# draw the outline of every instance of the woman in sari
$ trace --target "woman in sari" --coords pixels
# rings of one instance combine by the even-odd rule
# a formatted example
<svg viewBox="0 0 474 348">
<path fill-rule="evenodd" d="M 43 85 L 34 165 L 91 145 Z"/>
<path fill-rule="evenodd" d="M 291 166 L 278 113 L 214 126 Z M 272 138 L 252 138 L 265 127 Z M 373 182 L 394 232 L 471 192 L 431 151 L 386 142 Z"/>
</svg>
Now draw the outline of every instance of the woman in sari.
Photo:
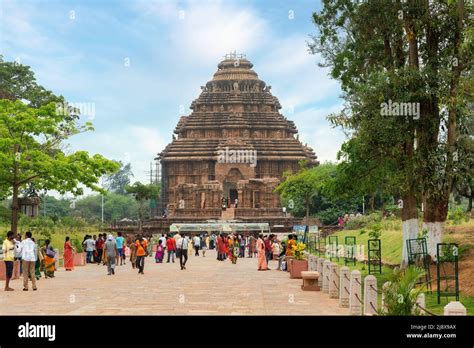
<svg viewBox="0 0 474 348">
<path fill-rule="evenodd" d="M 240 246 L 236 237 L 235 236 L 231 238 L 229 242 L 229 252 L 230 258 L 233 264 L 236 264 L 239 253 L 239 250 Z"/>
<path fill-rule="evenodd" d="M 232 261 L 233 255 L 234 242 L 234 238 L 231 234 L 228 238 L 228 247 L 227 252 L 229 260 Z"/>
<path fill-rule="evenodd" d="M 162 240 L 159 240 L 159 243 L 156 250 L 155 258 L 155 262 L 158 263 L 162 263 L 164 254 L 164 249 L 162 244 Z"/>
<path fill-rule="evenodd" d="M 52 278 L 54 277 L 55 265 L 55 253 L 51 245 L 50 244 L 50 240 L 48 239 L 45 241 L 45 245 L 42 250 L 43 256 L 43 267 L 45 275 L 45 278 Z"/>
<path fill-rule="evenodd" d="M 68 271 L 72 271 L 74 268 L 74 258 L 75 250 L 72 246 L 70 242 L 70 238 L 68 235 L 65 240 L 64 249 L 64 266 L 67 272 Z"/>
<path fill-rule="evenodd" d="M 133 240 L 134 239 L 130 239 L 129 245 L 130 251 L 130 261 L 132 265 L 132 269 L 135 269 L 136 265 L 137 254 L 136 251 L 137 251 L 135 243 Z"/>
<path fill-rule="evenodd" d="M 260 271 L 269 270 L 266 259 L 265 254 L 265 245 L 263 240 L 263 236 L 264 235 L 260 234 L 258 239 L 257 242 L 258 260 L 258 270 Z"/>
<path fill-rule="evenodd" d="M 228 236 L 224 236 L 225 253 L 224 257 L 226 260 L 229 256 L 229 243 L 230 241 Z"/>
</svg>

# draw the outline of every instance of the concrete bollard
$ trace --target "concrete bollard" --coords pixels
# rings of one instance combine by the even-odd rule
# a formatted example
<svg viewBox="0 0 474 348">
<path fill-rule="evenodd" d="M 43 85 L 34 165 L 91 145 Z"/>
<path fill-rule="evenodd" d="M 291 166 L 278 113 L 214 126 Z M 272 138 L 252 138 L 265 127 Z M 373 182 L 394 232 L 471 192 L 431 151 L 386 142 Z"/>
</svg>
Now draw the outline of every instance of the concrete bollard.
<svg viewBox="0 0 474 348">
<path fill-rule="evenodd" d="M 323 279 L 324 267 L 323 267 L 325 259 L 323 258 L 318 258 L 317 263 L 317 271 L 319 272 L 320 276 L 318 280 L 318 285 L 322 290 L 323 283 Z"/>
<path fill-rule="evenodd" d="M 461 302 L 455 301 L 450 301 L 444 308 L 444 315 L 447 316 L 465 316 L 467 315 L 467 311 L 465 307 Z"/>
<path fill-rule="evenodd" d="M 384 283 L 382 287 L 383 291 L 382 289 L 381 304 L 381 306 L 382 310 L 387 311 L 387 307 L 385 303 L 385 297 L 384 292 L 387 290 L 391 283 L 392 282 L 388 281 Z"/>
<path fill-rule="evenodd" d="M 325 260 L 323 264 L 323 288 L 322 288 L 324 293 L 329 293 L 330 267 L 331 261 L 327 260 Z"/>
<path fill-rule="evenodd" d="M 363 310 L 364 315 L 376 315 L 377 305 L 377 281 L 376 277 L 372 275 L 367 275 L 364 280 L 364 312 Z"/>
<path fill-rule="evenodd" d="M 335 263 L 331 263 L 330 266 L 329 288 L 329 297 L 331 298 L 335 298 L 335 299 L 339 298 L 339 282 L 338 265 Z"/>
<path fill-rule="evenodd" d="M 421 294 L 418 294 L 416 302 L 413 308 L 413 312 L 419 311 L 419 314 L 422 315 L 426 315 L 426 312 L 420 308 L 418 307 L 426 308 L 425 301 L 425 294 L 423 293 L 419 293 Z"/>
<path fill-rule="evenodd" d="M 357 270 L 353 270 L 350 275 L 350 289 L 349 306 L 351 315 L 362 315 L 362 310 L 361 295 L 362 291 L 361 280 L 361 272 Z"/>
<path fill-rule="evenodd" d="M 339 273 L 340 277 L 339 286 L 339 303 L 340 307 L 347 308 L 349 307 L 350 282 L 349 275 L 350 269 L 346 266 L 344 266 L 340 268 Z"/>
</svg>

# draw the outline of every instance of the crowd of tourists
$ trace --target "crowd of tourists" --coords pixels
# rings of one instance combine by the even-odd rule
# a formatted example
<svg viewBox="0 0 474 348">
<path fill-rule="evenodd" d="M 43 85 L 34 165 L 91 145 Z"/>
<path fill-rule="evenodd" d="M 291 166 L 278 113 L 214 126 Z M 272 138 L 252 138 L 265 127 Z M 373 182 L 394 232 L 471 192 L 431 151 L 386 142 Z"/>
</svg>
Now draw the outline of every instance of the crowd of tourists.
<svg viewBox="0 0 474 348">
<path fill-rule="evenodd" d="M 285 270 L 285 256 L 293 256 L 293 251 L 296 245 L 296 235 L 288 235 L 288 242 L 280 241 L 275 234 L 254 236 L 250 234 L 229 233 L 187 235 L 183 233 L 162 235 L 156 240 L 146 238 L 139 234 L 135 236 L 128 236 L 119 231 L 116 237 L 111 234 L 85 235 L 81 244 L 85 253 L 85 263 L 107 266 L 107 275 L 115 275 L 116 267 L 126 265 L 127 259 L 133 269 L 137 269 L 139 274 L 144 274 L 145 258 L 154 254 L 155 263 L 163 263 L 165 258 L 167 263 L 174 263 L 178 258 L 181 270 L 186 270 L 186 264 L 190 255 L 206 257 L 206 251 L 216 249 L 217 261 L 224 261 L 228 260 L 237 265 L 238 258 L 257 258 L 257 270 L 262 271 L 269 270 L 268 264 L 270 260 L 278 261 L 277 270 Z M 48 239 L 42 241 L 41 246 L 35 242 L 31 232 L 26 232 L 23 241 L 20 234 L 15 235 L 9 231 L 2 247 L 6 273 L 5 291 L 14 291 L 10 286 L 10 281 L 13 275 L 14 261 L 19 260 L 20 268 L 20 273 L 23 277 L 23 290 L 27 292 L 31 281 L 33 290 L 37 290 L 36 281 L 40 279 L 43 273 L 45 278 L 54 278 L 58 258 L 55 250 Z M 71 272 L 74 268 L 76 249 L 71 242 L 70 237 L 66 236 L 64 246 L 64 269 Z"/>
<path fill-rule="evenodd" d="M 41 279 L 43 273 L 45 279 L 55 277 L 57 253 L 53 248 L 49 239 L 44 240 L 41 246 L 35 240 L 30 231 L 26 232 L 23 240 L 20 234 L 15 235 L 12 231 L 8 231 L 2 247 L 3 260 L 5 264 L 5 291 L 13 291 L 14 289 L 10 287 L 10 281 L 13 277 L 14 265 L 15 261 L 19 260 L 19 272 L 23 279 L 23 291 L 28 291 L 30 282 L 34 291 L 37 291 L 37 281 Z"/>
<path fill-rule="evenodd" d="M 145 259 L 150 253 L 148 240 L 139 234 L 133 238 L 130 236 L 124 236 L 122 232 L 118 232 L 116 238 L 111 234 L 102 233 L 97 236 L 86 235 L 82 243 L 84 249 L 86 253 L 86 263 L 107 266 L 107 275 L 115 275 L 116 266 L 126 265 L 126 259 L 128 258 L 133 269 L 138 269 L 138 274 L 144 274 Z M 66 259 L 66 245 L 65 248 L 65 269 L 73 269 L 73 264 L 67 264 Z"/>
</svg>

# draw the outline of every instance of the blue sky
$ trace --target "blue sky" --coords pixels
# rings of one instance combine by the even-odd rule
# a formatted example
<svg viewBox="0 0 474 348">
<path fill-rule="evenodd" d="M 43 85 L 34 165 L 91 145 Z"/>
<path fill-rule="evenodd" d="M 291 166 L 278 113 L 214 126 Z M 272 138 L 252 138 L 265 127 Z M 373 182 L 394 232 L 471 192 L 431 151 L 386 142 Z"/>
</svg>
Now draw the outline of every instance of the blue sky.
<svg viewBox="0 0 474 348">
<path fill-rule="evenodd" d="M 340 130 L 331 128 L 325 117 L 330 113 L 340 110 L 342 105 L 339 84 L 328 77 L 328 71 L 317 66 L 319 57 L 309 54 L 306 43 L 316 31 L 310 15 L 321 6 L 320 2 L 307 0 L 291 1 L 260 0 L 142 1 L 99 0 L 67 1 L 48 0 L 24 1 L 0 0 L 0 52 L 6 60 L 18 60 L 23 64 L 31 66 L 40 84 L 74 103 L 95 103 L 95 117 L 84 117 L 84 121 L 91 119 L 96 131 L 72 137 L 70 141 L 70 150 L 80 149 L 102 154 L 109 158 L 131 163 L 136 180 L 146 181 L 150 161 L 171 141 L 172 133 L 181 114 L 190 114 L 190 103 L 199 96 L 201 86 L 210 80 L 224 54 L 234 51 L 247 54 L 260 78 L 272 87 L 272 93 L 280 99 L 283 114 L 295 122 L 303 142 L 313 147 L 320 161 L 334 160 L 345 137 Z"/>
</svg>

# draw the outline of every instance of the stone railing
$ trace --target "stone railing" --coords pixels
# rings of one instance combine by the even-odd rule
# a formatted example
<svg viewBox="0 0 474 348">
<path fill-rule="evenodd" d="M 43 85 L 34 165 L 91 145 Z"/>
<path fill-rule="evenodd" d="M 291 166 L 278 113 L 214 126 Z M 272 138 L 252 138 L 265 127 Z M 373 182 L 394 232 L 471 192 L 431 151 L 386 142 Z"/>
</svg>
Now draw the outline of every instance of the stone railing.
<svg viewBox="0 0 474 348">
<path fill-rule="evenodd" d="M 170 214 L 170 217 L 179 217 L 183 216 L 192 217 L 213 218 L 217 218 L 221 216 L 221 211 L 223 211 L 219 208 L 207 208 L 203 209 L 197 208 L 185 208 L 181 209 L 177 209 L 172 213 L 174 214 Z"/>
<path fill-rule="evenodd" d="M 285 217 L 285 213 L 283 212 L 281 208 L 261 208 L 257 209 L 247 208 L 236 208 L 235 211 L 235 217 L 261 216 L 262 216 Z"/>
<path fill-rule="evenodd" d="M 383 293 L 380 307 L 378 306 L 378 294 L 383 292 L 377 289 L 377 281 L 376 277 L 372 275 L 368 275 L 362 280 L 361 272 L 357 270 L 350 271 L 349 267 L 345 266 L 339 267 L 339 265 L 324 258 L 319 258 L 314 255 L 307 255 L 308 259 L 308 271 L 317 271 L 319 274 L 318 283 L 323 293 L 327 293 L 331 299 L 339 299 L 339 307 L 349 308 L 350 315 L 377 315 L 380 308 L 385 309 Z M 460 302 L 454 301 L 450 301 L 444 308 L 444 316 L 461 315 L 467 315 L 467 310 Z M 425 294 L 421 292 L 418 296 L 414 309 L 418 308 L 423 315 L 435 315 L 425 308 Z M 387 287 L 391 283 L 387 282 L 382 287 Z M 364 290 L 362 296 L 362 287 Z"/>
</svg>

